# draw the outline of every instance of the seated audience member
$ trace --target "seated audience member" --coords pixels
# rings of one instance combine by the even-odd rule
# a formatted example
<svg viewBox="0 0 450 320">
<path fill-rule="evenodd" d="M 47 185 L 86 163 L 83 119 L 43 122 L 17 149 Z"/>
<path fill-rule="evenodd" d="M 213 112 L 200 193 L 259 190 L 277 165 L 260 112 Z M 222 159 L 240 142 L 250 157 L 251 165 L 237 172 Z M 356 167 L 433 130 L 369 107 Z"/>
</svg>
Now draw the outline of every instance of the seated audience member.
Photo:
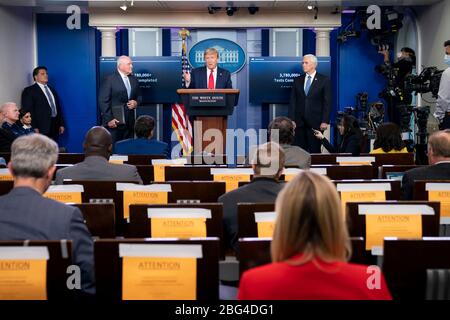
<svg viewBox="0 0 450 320">
<path fill-rule="evenodd" d="M 64 179 L 81 180 L 119 181 L 124 181 L 138 183 L 142 184 L 142 180 L 135 166 L 126 164 L 117 164 L 109 163 L 108 161 L 112 148 L 112 137 L 108 130 L 103 127 L 97 126 L 92 128 L 87 133 L 83 145 L 85 152 L 85 160 L 73 166 L 64 168 L 57 171 L 55 180 L 56 184 L 63 184 Z"/>
<path fill-rule="evenodd" d="M 12 102 L 8 102 L 3 105 L 2 109 L 3 117 L 3 121 L 2 128 L 9 131 L 15 135 L 17 137 L 23 135 L 25 135 L 25 131 L 16 123 L 19 119 L 19 109 L 17 105 Z"/>
<path fill-rule="evenodd" d="M 11 150 L 11 145 L 15 139 L 17 137 L 11 131 L 3 128 L 3 122 L 4 120 L 3 111 L 6 107 L 8 103 L 7 103 L 0 105 L 0 152 L 5 152 L 9 153 Z"/>
<path fill-rule="evenodd" d="M 238 295 L 239 300 L 333 300 L 344 299 L 353 300 L 392 299 L 383 277 L 381 279 L 379 289 L 369 289 L 367 285 L 367 266 L 353 264 L 347 262 L 351 252 L 351 245 L 343 212 L 337 208 L 341 208 L 339 197 L 336 188 L 328 178 L 311 172 L 305 171 L 296 176 L 280 193 L 276 201 L 276 211 L 277 215 L 271 248 L 272 263 L 249 270 L 241 277 Z"/>
<path fill-rule="evenodd" d="M 31 114 L 29 111 L 25 111 L 21 109 L 19 112 L 19 121 L 18 123 L 22 128 L 25 133 L 26 134 L 30 134 L 35 132 L 31 124 L 32 121 Z"/>
<path fill-rule="evenodd" d="M 295 126 L 294 122 L 290 119 L 286 117 L 276 117 L 269 125 L 269 132 L 271 141 L 279 143 L 284 152 L 285 156 L 285 167 L 297 167 L 303 169 L 308 169 L 311 164 L 311 157 L 309 153 L 303 149 L 297 146 L 291 145 L 294 141 L 295 137 Z M 277 131 L 273 131 L 271 130 L 279 130 Z"/>
<path fill-rule="evenodd" d="M 328 141 L 320 131 L 313 129 L 315 134 L 316 138 L 320 139 L 323 146 L 331 153 L 350 153 L 354 156 L 359 156 L 361 151 L 362 143 L 362 133 L 359 126 L 358 121 L 356 118 L 350 115 L 344 115 L 340 122 L 338 126 L 339 132 L 341 136 L 341 141 L 339 145 L 335 147 Z"/>
<path fill-rule="evenodd" d="M 285 183 L 278 181 L 284 169 L 285 158 L 284 153 L 277 143 L 269 142 L 258 147 L 251 158 L 250 162 L 252 166 L 254 173 L 252 181 L 248 184 L 227 193 L 218 198 L 218 202 L 223 203 L 224 223 L 224 236 L 226 245 L 231 248 L 237 251 L 237 204 L 243 202 L 274 202 L 279 192 L 283 187 Z"/>
<path fill-rule="evenodd" d="M 135 123 L 134 128 L 137 138 L 135 139 L 128 139 L 116 142 L 114 150 L 114 153 L 118 154 L 127 155 L 141 154 L 142 155 L 164 155 L 169 159 L 169 149 L 167 143 L 158 141 L 154 139 L 152 139 L 155 126 L 155 121 L 152 117 L 147 115 L 143 115 L 138 118 Z"/>
<path fill-rule="evenodd" d="M 385 153 L 407 153 L 408 151 L 403 141 L 400 129 L 395 123 L 384 123 L 379 126 L 376 131 L 376 138 L 374 142 L 374 149 L 370 153 L 374 154 Z"/>
<path fill-rule="evenodd" d="M 91 294 L 95 293 L 94 275 L 93 244 L 90 233 L 86 227 L 81 211 L 77 208 L 41 196 L 51 183 L 58 155 L 58 147 L 55 142 L 40 134 L 33 134 L 20 137 L 12 144 L 11 160 L 8 167 L 14 179 L 14 188 L 6 195 L 0 197 L 0 240 L 58 240 L 65 239 L 73 241 L 73 263 L 79 266 L 81 270 L 81 286 L 83 291 Z"/>
<path fill-rule="evenodd" d="M 450 180 L 450 129 L 445 130 L 436 132 L 431 135 L 428 142 L 428 160 L 430 165 L 416 168 L 406 171 L 402 179 L 402 200 L 413 200 L 413 194 L 414 184 L 416 180 Z"/>
</svg>

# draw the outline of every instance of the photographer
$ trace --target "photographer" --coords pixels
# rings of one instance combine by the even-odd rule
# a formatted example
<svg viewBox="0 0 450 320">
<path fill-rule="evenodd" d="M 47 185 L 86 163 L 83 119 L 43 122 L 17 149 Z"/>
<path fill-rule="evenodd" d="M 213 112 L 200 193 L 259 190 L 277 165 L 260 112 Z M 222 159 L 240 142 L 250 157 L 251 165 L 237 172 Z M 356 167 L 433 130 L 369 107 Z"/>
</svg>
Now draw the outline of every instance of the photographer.
<svg viewBox="0 0 450 320">
<path fill-rule="evenodd" d="M 383 48 L 379 51 L 384 57 L 384 64 L 388 67 L 393 69 L 397 71 L 393 80 L 392 84 L 395 88 L 399 88 L 403 92 L 401 100 L 396 103 L 389 102 L 389 110 L 388 108 L 390 122 L 391 121 L 399 125 L 400 123 L 400 115 L 396 107 L 396 105 L 400 104 L 405 105 L 410 105 L 412 102 L 412 94 L 405 92 L 405 78 L 410 74 L 411 74 L 416 65 L 416 56 L 414 50 L 408 47 L 404 47 L 397 55 L 398 61 L 393 63 L 390 62 L 389 53 L 388 49 Z"/>
<path fill-rule="evenodd" d="M 450 67 L 443 71 L 442 77 L 440 83 L 437 102 L 435 111 L 434 116 L 438 120 L 440 124 L 439 126 L 441 130 L 448 129 L 450 128 Z M 450 65 L 450 39 L 444 43 L 445 51 L 445 56 L 444 61 L 449 67 Z"/>
</svg>

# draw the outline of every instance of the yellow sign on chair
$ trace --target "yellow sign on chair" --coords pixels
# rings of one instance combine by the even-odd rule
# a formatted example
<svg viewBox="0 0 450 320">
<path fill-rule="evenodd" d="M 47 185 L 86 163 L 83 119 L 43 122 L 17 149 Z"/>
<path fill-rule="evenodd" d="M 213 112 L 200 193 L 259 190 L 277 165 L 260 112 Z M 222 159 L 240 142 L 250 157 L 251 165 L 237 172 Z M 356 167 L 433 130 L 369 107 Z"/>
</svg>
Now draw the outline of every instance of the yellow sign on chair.
<svg viewBox="0 0 450 320">
<path fill-rule="evenodd" d="M 119 255 L 123 258 L 122 285 L 122 300 L 195 300 L 197 297 L 197 259 L 202 257 L 202 249 L 201 245 L 142 244 L 119 244 Z"/>
<path fill-rule="evenodd" d="M 347 202 L 358 202 L 381 201 L 386 201 L 386 192 L 391 190 L 391 183 L 338 183 L 336 187 L 338 192 L 339 190 L 341 197 L 342 211 L 345 215 L 346 205 Z"/>
<path fill-rule="evenodd" d="M 47 262 L 49 255 L 47 247 L 22 247 L 12 246 L 10 247 L 0 247 L 0 300 L 47 300 Z"/>
<path fill-rule="evenodd" d="M 258 238 L 272 238 L 275 225 L 276 216 L 276 212 L 256 212 L 254 213 L 255 217 L 255 221 L 257 224 Z"/>
<path fill-rule="evenodd" d="M 336 157 L 336 162 L 340 165 L 370 165 L 375 162 L 375 157 L 371 156 L 367 157 Z"/>
<path fill-rule="evenodd" d="M 206 219 L 211 219 L 211 210 L 199 208 L 148 208 L 148 216 L 151 220 L 151 236 L 158 238 L 180 238 L 203 237 L 207 237 Z"/>
<path fill-rule="evenodd" d="M 153 169 L 154 171 L 154 181 L 157 182 L 164 182 L 165 180 L 165 168 L 169 166 L 183 166 L 187 163 L 187 159 L 185 158 L 180 158 L 178 159 L 156 159 L 152 160 Z"/>
<path fill-rule="evenodd" d="M 441 203 L 441 207 L 440 212 L 441 218 L 450 218 L 450 183 L 426 183 L 425 189 L 428 191 L 428 201 L 437 201 Z"/>
<path fill-rule="evenodd" d="M 211 174 L 214 177 L 214 181 L 225 182 L 226 184 L 226 192 L 233 191 L 239 187 L 239 182 L 250 182 L 250 178 L 254 171 L 250 168 L 211 168 Z"/>
<path fill-rule="evenodd" d="M 394 237 L 408 239 L 418 239 L 422 237 L 422 215 L 434 215 L 434 210 L 426 205 L 410 205 L 388 204 L 386 205 L 359 205 L 358 211 L 360 215 L 365 215 L 366 227 L 366 250 L 370 250 L 376 247 L 383 247 L 383 242 L 385 237 Z"/>
<path fill-rule="evenodd" d="M 168 204 L 168 192 L 171 192 L 171 188 L 170 184 L 163 184 L 143 185 L 128 183 L 116 183 L 116 191 L 123 191 L 123 207 L 124 219 L 129 219 L 129 206 L 132 204 Z"/>
<path fill-rule="evenodd" d="M 82 203 L 82 194 L 84 191 L 83 185 L 72 185 L 53 185 L 48 188 L 44 195 L 45 197 L 67 204 L 78 204 Z"/>
<path fill-rule="evenodd" d="M 128 156 L 126 155 L 111 155 L 109 159 L 109 163 L 119 164 L 123 164 L 123 163 L 128 161 Z"/>
<path fill-rule="evenodd" d="M 0 181 L 13 181 L 13 177 L 10 172 L 9 169 L 5 168 L 0 168 Z"/>
</svg>

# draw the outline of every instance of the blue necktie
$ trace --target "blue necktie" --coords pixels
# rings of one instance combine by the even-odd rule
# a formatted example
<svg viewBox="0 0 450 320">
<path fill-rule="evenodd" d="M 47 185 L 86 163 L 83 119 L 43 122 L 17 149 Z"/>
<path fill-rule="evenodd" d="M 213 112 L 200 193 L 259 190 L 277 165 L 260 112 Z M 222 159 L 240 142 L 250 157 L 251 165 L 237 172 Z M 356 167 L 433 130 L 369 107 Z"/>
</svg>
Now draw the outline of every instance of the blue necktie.
<svg viewBox="0 0 450 320">
<path fill-rule="evenodd" d="M 124 82 L 126 87 L 128 99 L 130 98 L 131 90 L 130 82 L 129 81 L 128 76 L 124 76 Z"/>
<path fill-rule="evenodd" d="M 311 77 L 312 76 L 308 75 L 307 80 L 305 87 L 305 95 L 308 95 L 311 85 Z"/>
<path fill-rule="evenodd" d="M 51 117 L 56 117 L 57 113 L 56 107 L 54 102 L 52 98 L 52 96 L 49 90 L 47 85 L 44 86 L 45 92 L 46 93 L 51 109 Z"/>
</svg>

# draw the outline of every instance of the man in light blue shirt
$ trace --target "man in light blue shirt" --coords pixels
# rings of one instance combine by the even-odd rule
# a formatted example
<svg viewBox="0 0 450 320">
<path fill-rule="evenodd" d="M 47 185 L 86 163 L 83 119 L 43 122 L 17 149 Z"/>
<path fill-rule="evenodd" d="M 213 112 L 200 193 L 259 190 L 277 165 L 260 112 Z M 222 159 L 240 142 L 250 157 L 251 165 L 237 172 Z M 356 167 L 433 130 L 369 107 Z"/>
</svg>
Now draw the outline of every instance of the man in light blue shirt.
<svg viewBox="0 0 450 320">
<path fill-rule="evenodd" d="M 444 61 L 449 67 L 443 72 L 440 83 L 438 98 L 436 103 L 436 107 L 434 115 L 440 124 L 439 126 L 441 130 L 448 129 L 450 128 L 450 39 L 444 43 L 445 49 L 445 56 Z"/>
</svg>

